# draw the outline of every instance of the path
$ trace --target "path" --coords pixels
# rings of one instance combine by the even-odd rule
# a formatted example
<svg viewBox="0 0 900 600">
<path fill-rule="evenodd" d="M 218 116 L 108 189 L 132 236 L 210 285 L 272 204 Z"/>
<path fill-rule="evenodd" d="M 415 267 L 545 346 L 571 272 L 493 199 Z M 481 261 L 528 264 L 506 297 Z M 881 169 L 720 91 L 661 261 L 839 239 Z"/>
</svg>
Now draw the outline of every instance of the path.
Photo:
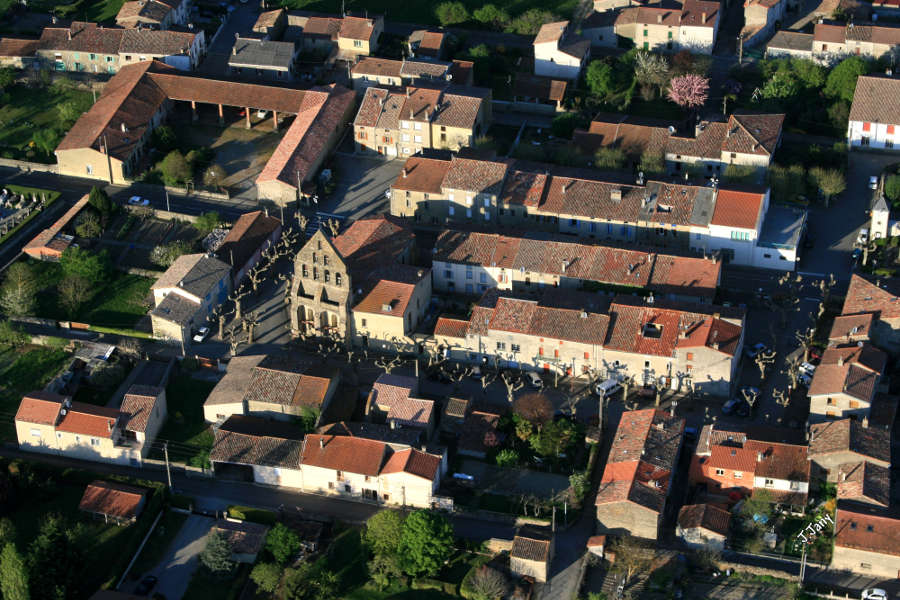
<svg viewBox="0 0 900 600">
<path fill-rule="evenodd" d="M 159 582 L 153 593 L 161 593 L 166 599 L 179 599 L 183 597 L 193 574 L 199 565 L 199 555 L 205 547 L 206 537 L 214 522 L 213 518 L 197 515 L 190 515 L 181 528 L 178 534 L 166 551 L 165 557 L 152 569 L 144 575 L 153 575 L 159 578 Z"/>
</svg>

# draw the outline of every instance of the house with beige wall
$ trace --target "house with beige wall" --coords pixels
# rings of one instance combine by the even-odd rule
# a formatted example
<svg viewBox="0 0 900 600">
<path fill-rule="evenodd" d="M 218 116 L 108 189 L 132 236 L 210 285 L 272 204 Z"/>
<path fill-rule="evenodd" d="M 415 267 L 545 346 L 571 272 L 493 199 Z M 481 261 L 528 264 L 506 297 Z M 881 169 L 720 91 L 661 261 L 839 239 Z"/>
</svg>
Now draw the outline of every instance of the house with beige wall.
<svg viewBox="0 0 900 600">
<path fill-rule="evenodd" d="M 888 356 L 866 341 L 858 344 L 832 346 L 826 349 L 812 379 L 808 392 L 810 400 L 810 421 L 815 422 L 852 417 L 860 419 L 867 417 L 880 380 L 885 371 Z"/>
<path fill-rule="evenodd" d="M 193 4 L 190 0 L 130 0 L 123 3 L 115 18 L 118 26 L 129 28 L 136 28 L 145 27 L 165 30 L 174 25 L 185 25 Z"/>
<path fill-rule="evenodd" d="M 838 506 L 835 517 L 835 535 L 834 548 L 830 568 L 836 570 L 847 570 L 859 575 L 868 577 L 893 579 L 900 577 L 900 546 L 896 543 L 900 538 L 900 519 L 883 513 L 874 513 Z"/>
<path fill-rule="evenodd" d="M 676 534 L 687 546 L 698 549 L 711 548 L 719 551 L 723 549 L 729 534 L 730 515 L 728 511 L 711 504 L 694 504 L 682 506 L 679 512 L 676 529 Z"/>
<path fill-rule="evenodd" d="M 152 443 L 168 417 L 167 411 L 166 390 L 162 387 L 134 384 L 129 387 L 123 399 L 120 410 L 123 415 L 123 430 L 125 439 L 133 442 L 139 445 L 141 457 L 146 457 L 150 451 Z"/>
<path fill-rule="evenodd" d="M 873 277 L 862 273 L 853 273 L 845 298 L 841 315 L 863 317 L 869 314 L 870 324 L 867 328 L 867 336 L 874 345 L 892 354 L 900 353 L 900 279 L 896 278 Z"/>
<path fill-rule="evenodd" d="M 822 22 L 816 23 L 813 35 L 812 55 L 815 60 L 819 62 L 832 65 L 849 56 L 861 56 L 876 59 L 900 55 L 900 25 L 888 23 L 877 23 L 855 22 L 851 20 L 848 24 Z"/>
<path fill-rule="evenodd" d="M 656 6 L 640 6 L 621 9 L 614 26 L 616 35 L 632 40 L 638 49 L 673 53 L 685 50 L 695 53 L 711 54 L 716 40 L 718 29 L 719 3 L 705 0 L 688 0 L 679 8 L 664 8 Z"/>
<path fill-rule="evenodd" d="M 150 314 L 154 338 L 188 346 L 190 345 L 195 329 L 205 325 L 214 308 L 226 301 L 231 289 L 231 268 L 228 264 L 204 254 L 181 255 L 151 287 L 155 307 Z"/>
<path fill-rule="evenodd" d="M 574 33 L 568 21 L 542 24 L 533 42 L 534 60 L 534 75 L 573 80 L 577 80 L 586 64 L 590 54 L 590 41 Z"/>
<path fill-rule="evenodd" d="M 233 479 L 280 487 L 302 488 L 302 476 L 299 462 L 304 435 L 303 430 L 291 423 L 270 420 L 256 416 L 235 414 L 213 427 L 214 439 L 209 455 L 210 463 L 214 473 L 219 476 L 226 475 Z"/>
<path fill-rule="evenodd" d="M 859 419 L 846 418 L 811 424 L 809 434 L 809 458 L 813 465 L 826 473 L 829 481 L 835 482 L 839 480 L 839 473 L 842 465 L 864 462 L 887 468 L 891 467 L 891 435 L 890 431 L 870 426 L 867 418 Z"/>
<path fill-rule="evenodd" d="M 554 554 L 554 540 L 552 532 L 540 532 L 533 528 L 521 529 L 514 537 L 509 556 L 511 572 L 520 577 L 531 577 L 538 582 L 546 582 L 550 577 L 550 571 Z"/>
<path fill-rule="evenodd" d="M 406 158 L 421 153 L 423 149 L 444 149 L 455 150 L 472 145 L 475 139 L 483 135 L 491 124 L 491 91 L 483 88 L 450 85 L 439 89 L 407 86 L 402 88 L 367 87 L 353 125 L 356 152 L 381 154 L 390 158 Z"/>
<path fill-rule="evenodd" d="M 337 35 L 337 42 L 340 55 L 348 57 L 368 56 L 377 50 L 380 37 L 384 29 L 384 19 L 381 15 L 372 18 L 352 16 L 347 15 L 342 18 Z"/>
<path fill-rule="evenodd" d="M 352 86 L 357 92 L 362 93 L 369 87 L 399 87 L 403 85 L 417 85 L 423 83 L 444 84 L 451 83 L 462 86 L 472 85 L 471 76 L 472 64 L 466 61 L 457 61 L 447 62 L 435 60 L 418 60 L 408 59 L 398 60 L 369 56 L 361 59 L 350 70 Z"/>
<path fill-rule="evenodd" d="M 743 311 L 729 312 L 727 308 L 696 304 L 685 310 L 658 300 L 649 305 L 644 299 L 631 296 L 617 296 L 611 302 L 594 294 L 549 289 L 537 300 L 505 296 L 492 288 L 476 303 L 469 320 L 443 316 L 437 320 L 434 333 L 435 343 L 452 360 L 480 364 L 487 361 L 500 366 L 591 377 L 633 377 L 637 385 L 654 383 L 675 389 L 691 388 L 696 392 L 720 396 L 730 396 L 743 344 Z"/>
<path fill-rule="evenodd" d="M 129 441 L 123 429 L 126 415 L 116 409 L 71 401 L 70 397 L 44 391 L 28 393 L 21 401 L 15 417 L 16 434 L 20 449 L 32 452 L 59 454 L 71 458 L 128 465 L 141 465 L 141 446 Z"/>
</svg>

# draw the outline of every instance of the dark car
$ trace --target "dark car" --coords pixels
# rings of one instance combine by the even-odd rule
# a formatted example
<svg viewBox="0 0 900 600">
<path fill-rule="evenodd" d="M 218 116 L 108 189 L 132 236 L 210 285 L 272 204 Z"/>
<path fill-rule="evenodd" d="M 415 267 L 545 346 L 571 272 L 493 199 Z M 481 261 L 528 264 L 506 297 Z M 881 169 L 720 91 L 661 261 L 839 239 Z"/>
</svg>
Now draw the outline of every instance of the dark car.
<svg viewBox="0 0 900 600">
<path fill-rule="evenodd" d="M 431 381 L 447 384 L 454 382 L 441 368 L 437 368 L 432 370 L 427 373 L 427 378 Z"/>
<path fill-rule="evenodd" d="M 150 575 L 143 578 L 140 582 L 135 589 L 135 594 L 142 596 L 148 596 L 158 582 L 158 577 Z"/>
</svg>

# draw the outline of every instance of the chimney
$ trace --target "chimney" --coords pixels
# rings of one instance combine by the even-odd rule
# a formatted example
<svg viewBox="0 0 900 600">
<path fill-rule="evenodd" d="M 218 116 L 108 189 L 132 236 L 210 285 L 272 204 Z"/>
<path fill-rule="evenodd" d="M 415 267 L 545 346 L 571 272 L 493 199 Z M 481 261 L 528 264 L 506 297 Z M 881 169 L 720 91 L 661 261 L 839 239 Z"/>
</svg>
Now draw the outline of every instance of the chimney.
<svg viewBox="0 0 900 600">
<path fill-rule="evenodd" d="M 268 211 L 268 207 L 265 207 L 264 209 L 264 213 L 265 217 L 268 217 L 269 215 Z"/>
<path fill-rule="evenodd" d="M 863 428 L 868 428 L 869 422 L 868 417 L 864 416 L 861 421 L 861 424 Z"/>
<path fill-rule="evenodd" d="M 128 131 L 127 128 L 127 127 L 124 122 L 122 123 L 121 124 L 121 130 L 123 133 Z"/>
<path fill-rule="evenodd" d="M 707 13 L 705 12 L 703 12 L 701 16 L 701 23 L 704 24 L 706 23 L 707 19 Z"/>
<path fill-rule="evenodd" d="M 410 114 L 409 118 L 412 119 L 414 118 L 414 114 L 412 109 L 410 109 Z"/>
<path fill-rule="evenodd" d="M 612 201 L 619 202 L 622 200 L 622 192 L 621 188 L 616 188 L 610 191 L 610 198 Z"/>
<path fill-rule="evenodd" d="M 847 475 L 846 472 L 842 471 L 841 470 L 840 477 L 842 482 L 847 480 L 846 479 Z"/>
<path fill-rule="evenodd" d="M 562 193 L 565 194 L 570 184 L 571 183 L 567 181 L 563 183 L 562 188 Z"/>
<path fill-rule="evenodd" d="M 402 171 L 402 174 L 403 178 L 407 178 L 408 175 L 408 171 L 406 167 L 404 167 Z"/>
<path fill-rule="evenodd" d="M 764 458 L 764 454 L 761 452 L 757 452 L 757 462 L 761 462 Z"/>
<path fill-rule="evenodd" d="M 566 270 L 568 266 L 568 264 L 566 260 L 562 260 L 561 263 L 561 271 L 564 273 Z"/>
<path fill-rule="evenodd" d="M 839 356 L 837 361 L 837 365 L 839 366 L 843 366 L 844 362 L 844 360 L 843 356 Z"/>
<path fill-rule="evenodd" d="M 67 40 L 70 41 L 72 40 L 72 33 L 70 28 L 68 31 L 67 29 Z"/>
<path fill-rule="evenodd" d="M 663 16 L 660 12 L 657 16 L 657 23 L 661 24 L 663 19 Z"/>
<path fill-rule="evenodd" d="M 321 436 L 319 439 L 319 445 L 320 449 L 323 449 L 324 447 L 324 440 Z"/>
</svg>

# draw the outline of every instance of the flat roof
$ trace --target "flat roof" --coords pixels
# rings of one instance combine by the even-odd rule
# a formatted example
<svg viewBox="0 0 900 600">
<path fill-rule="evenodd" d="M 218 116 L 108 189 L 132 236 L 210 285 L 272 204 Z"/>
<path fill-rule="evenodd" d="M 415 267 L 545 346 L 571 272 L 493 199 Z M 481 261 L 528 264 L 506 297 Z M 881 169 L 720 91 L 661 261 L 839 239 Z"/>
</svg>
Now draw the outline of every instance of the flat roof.
<svg viewBox="0 0 900 600">
<path fill-rule="evenodd" d="M 779 205 L 770 205 L 764 220 L 759 240 L 759 246 L 786 249 L 794 249 L 798 246 L 802 232 L 805 226 L 807 215 L 807 211 L 797 208 Z"/>
</svg>

